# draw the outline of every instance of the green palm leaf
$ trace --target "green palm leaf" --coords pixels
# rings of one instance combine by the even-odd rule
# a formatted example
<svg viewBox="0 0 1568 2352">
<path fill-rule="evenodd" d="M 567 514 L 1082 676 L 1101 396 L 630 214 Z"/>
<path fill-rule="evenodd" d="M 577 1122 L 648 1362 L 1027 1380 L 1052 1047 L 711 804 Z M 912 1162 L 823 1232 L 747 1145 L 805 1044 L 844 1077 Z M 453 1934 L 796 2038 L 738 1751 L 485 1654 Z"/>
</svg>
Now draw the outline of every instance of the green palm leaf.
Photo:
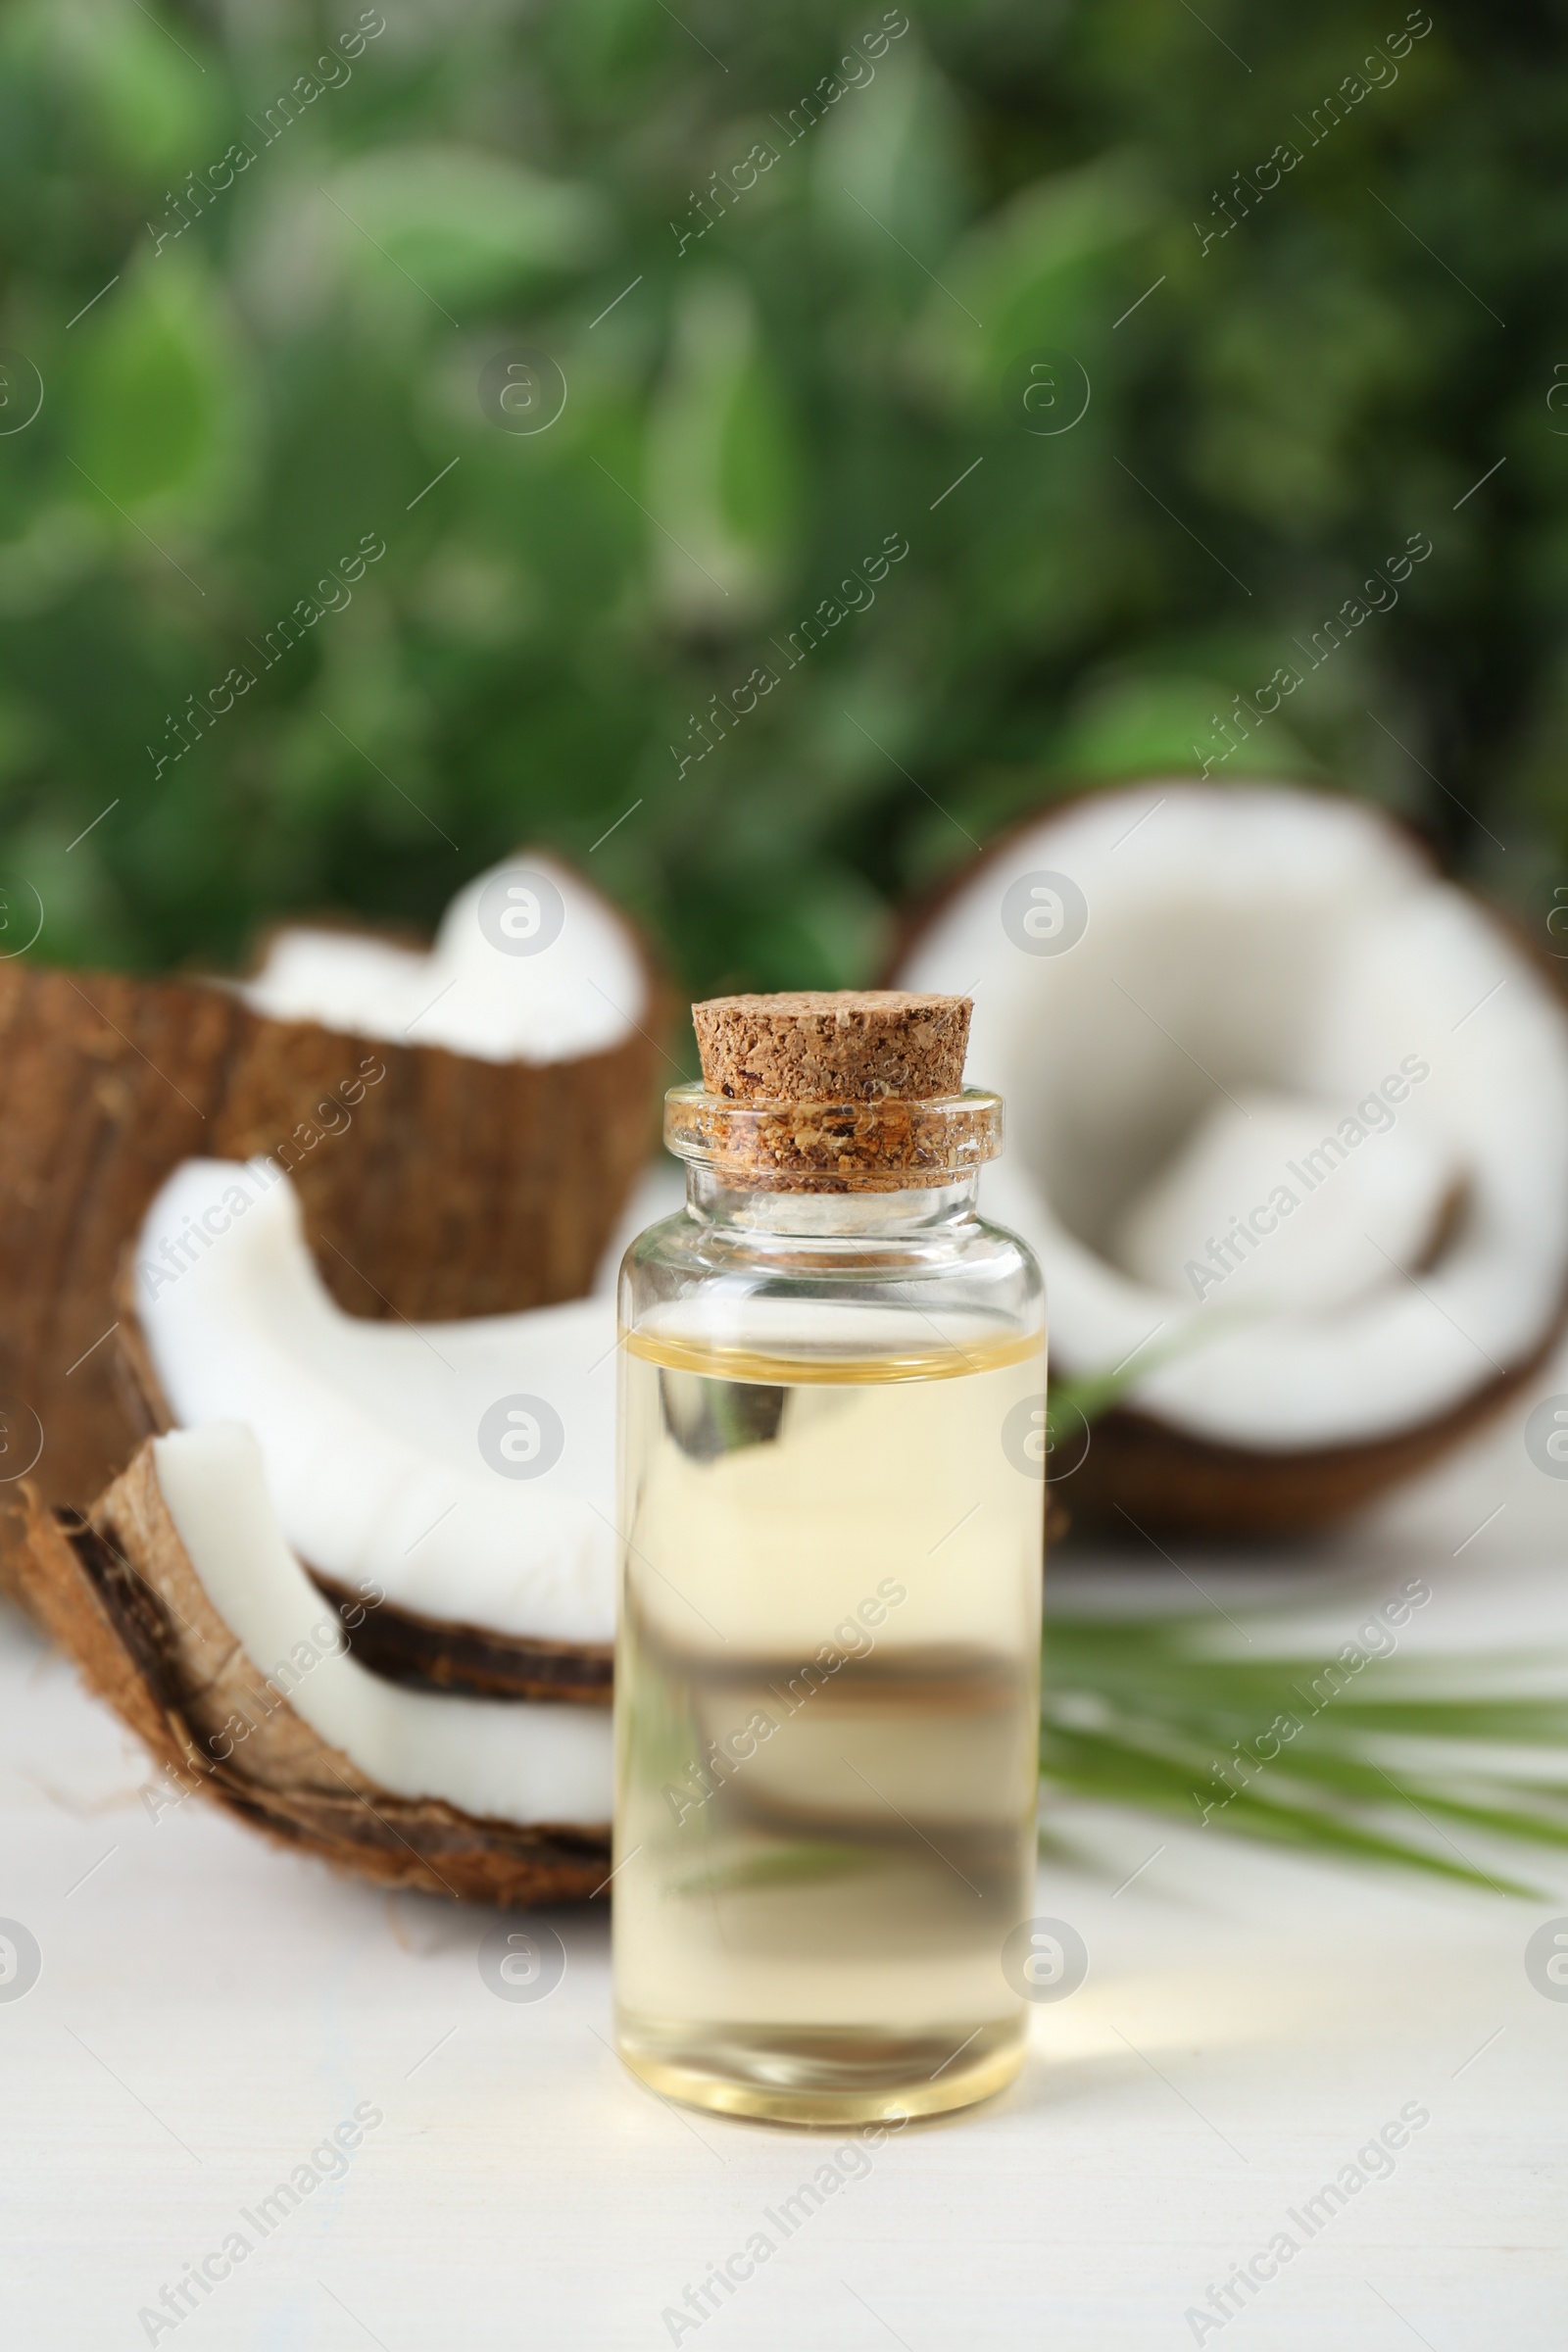
<svg viewBox="0 0 1568 2352">
<path fill-rule="evenodd" d="M 1339 1857 L 1394 1865 L 1514 1894 L 1537 1896 L 1542 1890 L 1492 1869 L 1473 1849 L 1481 1838 L 1568 1850 L 1568 1783 L 1521 1774 L 1517 1751 L 1568 1751 L 1568 1697 L 1542 1690 L 1543 1668 L 1568 1663 L 1500 1652 L 1457 1666 L 1450 1661 L 1369 1655 L 1353 1670 L 1285 1647 L 1264 1617 L 1248 1637 L 1276 1643 L 1240 1657 L 1212 1653 L 1189 1614 L 1113 1620 L 1068 1611 L 1051 1615 L 1046 1638 L 1041 1759 L 1048 1789 L 1162 1812 L 1196 1827 Z"/>
</svg>

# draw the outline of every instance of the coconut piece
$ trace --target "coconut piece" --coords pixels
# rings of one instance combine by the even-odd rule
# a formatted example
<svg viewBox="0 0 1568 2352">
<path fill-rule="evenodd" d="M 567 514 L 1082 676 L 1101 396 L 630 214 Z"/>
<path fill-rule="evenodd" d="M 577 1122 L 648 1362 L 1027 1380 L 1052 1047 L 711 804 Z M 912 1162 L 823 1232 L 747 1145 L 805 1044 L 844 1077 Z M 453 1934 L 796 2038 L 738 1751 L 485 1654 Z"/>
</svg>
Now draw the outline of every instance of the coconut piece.
<svg viewBox="0 0 1568 2352">
<path fill-rule="evenodd" d="M 970 1073 L 1007 1101 L 1009 1149 L 985 1179 L 987 1207 L 1033 1243 L 1048 1272 L 1054 1367 L 1072 1376 L 1127 1365 L 1147 1347 L 1151 1368 L 1101 1422 L 1073 1488 L 1074 1509 L 1117 1505 L 1142 1523 L 1222 1534 L 1327 1522 L 1436 1456 L 1500 1407 L 1544 1358 L 1568 1310 L 1568 1017 L 1554 991 L 1498 918 L 1437 871 L 1404 833 L 1370 806 L 1295 789 L 1161 782 L 1068 803 L 1018 829 L 962 877 L 914 932 L 897 976 L 913 989 L 974 988 Z"/>
<path fill-rule="evenodd" d="M 25 1538 L 15 1556 L 28 1606 L 163 1767 L 169 1801 L 199 1788 L 273 1836 L 376 1881 L 504 1904 L 574 1899 L 593 1893 L 607 1874 L 611 1769 L 608 1721 L 597 1711 L 411 1693 L 368 1674 L 339 1648 L 336 1623 L 283 1544 L 269 1508 L 259 1456 L 247 1432 L 230 1426 L 179 1434 L 144 1446 L 86 1518 L 51 1512 L 33 1487 L 24 1488 Z"/>
<path fill-rule="evenodd" d="M 621 1045 L 631 1025 L 648 1017 L 650 991 L 646 957 L 622 916 L 567 868 L 542 853 L 532 853 L 470 882 L 450 903 L 428 954 L 387 938 L 313 925 L 281 927 L 270 936 L 263 962 L 238 992 L 253 1010 L 283 1022 L 315 1021 L 339 1032 L 398 1044 L 416 1027 L 419 1043 L 497 1062 L 562 1063 Z"/>
<path fill-rule="evenodd" d="M 0 1399 L 42 1426 L 36 1480 L 51 1501 L 85 1504 L 125 1458 L 135 1438 L 115 1381 L 113 1291 L 120 1258 L 169 1171 L 191 1154 L 275 1158 L 298 1185 L 312 1246 L 332 1295 L 362 1317 L 458 1317 L 506 1312 L 581 1295 L 650 1146 L 659 984 L 631 930 L 584 881 L 533 854 L 468 886 L 453 904 L 429 957 L 366 934 L 283 933 L 250 987 L 46 970 L 22 957 L 0 965 Z M 550 938 L 527 953 L 535 909 Z"/>
<path fill-rule="evenodd" d="M 1339 1105 L 1254 1090 L 1218 1102 L 1129 1206 L 1112 1238 L 1110 1256 L 1149 1287 L 1173 1293 L 1225 1289 L 1227 1302 L 1324 1312 L 1348 1303 L 1368 1290 L 1433 1261 L 1437 1239 L 1449 1225 L 1464 1177 L 1457 1157 L 1443 1157 L 1432 1142 L 1397 1128 L 1393 1107 L 1379 1100 L 1375 1147 L 1355 1152 L 1331 1183 L 1305 1194 L 1304 1164 L 1337 1125 Z M 1239 1244 L 1241 1263 L 1216 1255 L 1215 1223 L 1222 1232 L 1240 1230 L 1241 1203 L 1268 1199 L 1283 1170 L 1304 1193 L 1297 1212 L 1279 1219 L 1265 1249 Z M 1205 1237 L 1195 1258 L 1195 1235 Z M 1229 1203 L 1216 1220 L 1215 1202 Z"/>
<path fill-rule="evenodd" d="M 187 1560 L 218 1615 L 242 1644 L 248 1661 L 290 1704 L 318 1738 L 344 1751 L 371 1780 L 407 1799 L 437 1798 L 469 1813 L 528 1826 L 544 1821 L 607 1823 L 611 1807 L 611 1729 L 602 1712 L 573 1707 L 449 1697 L 399 1689 L 349 1656 L 331 1612 L 284 1543 L 270 1508 L 259 1449 L 251 1433 L 237 1424 L 220 1422 L 152 1441 L 157 1486 Z"/>
<path fill-rule="evenodd" d="M 254 1431 L 282 1535 L 343 1609 L 357 1654 L 380 1670 L 416 1685 L 609 1702 L 615 1565 L 612 1431 L 617 1324 L 609 1293 L 562 1306 L 458 1324 L 374 1323 L 346 1314 L 328 1296 L 307 1250 L 294 1189 L 272 1169 L 193 1160 L 172 1176 L 150 1209 L 126 1296 L 130 1357 L 153 1426 L 195 1428 L 235 1419 Z M 176 1274 L 155 1249 L 160 1234 L 186 1231 L 206 1239 Z"/>
</svg>

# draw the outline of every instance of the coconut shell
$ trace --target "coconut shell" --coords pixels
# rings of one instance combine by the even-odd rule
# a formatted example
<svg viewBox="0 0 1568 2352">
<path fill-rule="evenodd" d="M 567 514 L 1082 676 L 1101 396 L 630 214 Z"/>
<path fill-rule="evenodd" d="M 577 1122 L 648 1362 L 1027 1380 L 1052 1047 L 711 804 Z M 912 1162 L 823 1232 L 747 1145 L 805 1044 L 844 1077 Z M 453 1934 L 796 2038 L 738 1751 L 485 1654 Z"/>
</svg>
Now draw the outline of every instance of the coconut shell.
<svg viewBox="0 0 1568 2352">
<path fill-rule="evenodd" d="M 36 1415 L 44 1436 L 34 1479 L 48 1501 L 83 1507 L 126 1458 L 136 1436 L 116 1386 L 113 1290 L 122 1253 L 168 1175 L 186 1156 L 277 1158 L 300 1193 L 310 1241 L 328 1289 L 350 1312 L 423 1321 L 506 1312 L 582 1296 L 651 1145 L 657 1044 L 637 1029 L 613 1048 L 564 1063 L 489 1062 L 434 1047 L 395 1045 L 258 1015 L 222 986 L 49 970 L 22 958 L 0 965 L 0 1411 L 14 1401 Z"/>
<path fill-rule="evenodd" d="M 1561 1321 L 1531 1357 L 1428 1422 L 1368 1443 L 1289 1452 L 1228 1446 L 1188 1433 L 1129 1407 L 1112 1407 L 1094 1420 L 1090 1451 L 1071 1479 L 1073 1522 L 1224 1542 L 1310 1536 L 1347 1518 L 1392 1488 L 1441 1460 L 1454 1446 L 1481 1433 L 1538 1372 L 1560 1337 Z"/>
<path fill-rule="evenodd" d="M 505 1633 L 461 1621 L 434 1618 L 385 1598 L 370 1606 L 363 1594 L 303 1560 L 307 1574 L 338 1613 L 346 1646 L 368 1669 L 406 1687 L 467 1695 L 611 1705 L 613 1650 L 612 1643 L 570 1643 Z M 151 1358 L 135 1306 L 133 1260 L 127 1250 L 117 1292 L 121 1311 L 115 1344 L 126 1412 L 139 1437 L 164 1435 L 176 1425 Z"/>
<path fill-rule="evenodd" d="M 171 1799 L 196 1791 L 222 1805 L 277 1840 L 380 1884 L 506 1906 L 583 1900 L 602 1887 L 610 1869 L 609 1826 L 520 1825 L 471 1817 L 442 1800 L 398 1797 L 368 1778 L 272 1690 L 211 1602 L 186 1553 L 159 1488 L 152 1446 L 146 1444 L 86 1516 L 52 1510 L 30 1482 L 22 1488 L 13 1570 L 27 1607 L 48 1635 L 74 1660 L 88 1687 L 118 1712 L 165 1774 Z"/>
<path fill-rule="evenodd" d="M 365 1666 L 386 1679 L 414 1689 L 497 1698 L 562 1701 L 608 1707 L 612 1702 L 613 1644 L 571 1643 L 506 1634 L 462 1621 L 433 1618 L 386 1599 L 371 1606 L 363 1595 L 305 1563 L 315 1586 L 338 1612 L 349 1650 Z"/>
<path fill-rule="evenodd" d="M 1445 1457 L 1454 1446 L 1483 1431 L 1541 1368 L 1568 1329 L 1567 1288 L 1529 1354 L 1433 1419 L 1366 1443 L 1304 1450 L 1251 1448 L 1204 1439 L 1132 1406 L 1113 1405 L 1095 1417 L 1090 1452 L 1072 1476 L 1072 1522 L 1220 1541 L 1304 1537 L 1338 1523 Z M 897 990 L 926 931 L 1024 836 L 1087 799 L 1145 783 L 1138 774 L 1092 786 L 1071 786 L 1009 821 L 981 851 L 905 906 L 883 976 L 883 986 Z M 1568 962 L 1546 954 L 1510 912 L 1472 890 L 1467 894 L 1518 953 L 1548 978 L 1559 997 L 1568 997 Z M 1441 869 L 1430 842 L 1415 826 L 1391 811 L 1380 811 L 1390 830 L 1424 856 L 1435 876 Z M 1463 1210 L 1463 1195 L 1448 1199 L 1423 1262 L 1436 1262 Z"/>
</svg>

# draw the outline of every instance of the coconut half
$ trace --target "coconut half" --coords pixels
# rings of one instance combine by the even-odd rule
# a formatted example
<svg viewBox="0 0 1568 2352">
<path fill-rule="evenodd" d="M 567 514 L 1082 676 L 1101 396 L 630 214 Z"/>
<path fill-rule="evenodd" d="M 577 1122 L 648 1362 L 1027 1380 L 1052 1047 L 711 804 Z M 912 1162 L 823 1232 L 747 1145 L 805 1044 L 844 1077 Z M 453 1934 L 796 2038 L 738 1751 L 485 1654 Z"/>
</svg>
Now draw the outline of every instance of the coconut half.
<svg viewBox="0 0 1568 2352">
<path fill-rule="evenodd" d="M 584 1898 L 608 1876 L 612 1771 L 609 1717 L 597 1709 L 412 1692 L 368 1672 L 346 1653 L 338 1621 L 284 1544 L 270 1509 L 259 1448 L 242 1427 L 220 1423 L 147 1444 L 86 1517 L 51 1511 L 34 1489 L 24 1486 L 24 1541 L 14 1550 L 23 1596 L 41 1624 L 140 1739 L 164 1774 L 149 1791 L 160 1810 L 200 1789 L 269 1834 L 376 1881 L 505 1905 Z"/>
<path fill-rule="evenodd" d="M 281 1536 L 342 1611 L 356 1654 L 384 1674 L 417 1686 L 610 1703 L 616 1553 L 613 1454 L 616 1326 L 610 1252 L 606 1288 L 580 1302 L 458 1323 L 373 1322 L 346 1314 L 328 1294 L 307 1248 L 299 1200 L 276 1168 L 196 1160 L 175 1171 L 149 1208 L 127 1288 L 122 1333 L 151 1427 L 194 1430 L 235 1420 L 253 1432 Z M 640 1191 L 629 1224 L 670 1206 L 671 1179 L 656 1172 Z M 185 1264 L 172 1272 L 160 1237 L 189 1236 Z"/>
<path fill-rule="evenodd" d="M 985 1178 L 987 1208 L 1033 1243 L 1048 1274 L 1054 1368 L 1068 1377 L 1116 1369 L 1134 1376 L 1119 1405 L 1098 1422 L 1070 1496 L 1152 1524 L 1216 1533 L 1299 1529 L 1332 1519 L 1431 1459 L 1502 1404 L 1544 1357 L 1568 1309 L 1568 1015 L 1553 989 L 1498 917 L 1436 870 L 1409 837 L 1369 806 L 1297 789 L 1170 781 L 1072 801 L 1016 830 L 956 882 L 908 942 L 897 985 L 974 994 L 969 1074 L 1006 1098 L 1009 1144 Z"/>
<path fill-rule="evenodd" d="M 307 925 L 274 930 L 256 973 L 237 988 L 251 1009 L 279 1022 L 315 1021 L 346 1034 L 396 1044 L 409 1041 L 502 1064 L 521 1058 L 536 1064 L 565 1063 L 613 1049 L 650 1013 L 650 978 L 644 953 L 621 915 L 576 875 L 543 853 L 531 853 L 473 880 L 453 899 L 427 954 L 373 933 Z"/>
<path fill-rule="evenodd" d="M 362 1317 L 461 1317 L 509 1311 L 582 1295 L 650 1146 L 660 983 L 633 930 L 587 883 L 542 854 L 528 853 L 467 886 L 455 900 L 427 956 L 375 935 L 295 927 L 274 936 L 259 972 L 243 985 L 52 971 L 22 957 L 0 964 L 0 1419 L 10 1474 L 29 1468 L 51 1501 L 84 1505 L 124 1461 L 134 1442 L 114 1375 L 115 1282 L 121 1256 L 172 1168 L 193 1155 L 277 1161 L 297 1186 L 312 1247 L 331 1294 Z"/>
</svg>

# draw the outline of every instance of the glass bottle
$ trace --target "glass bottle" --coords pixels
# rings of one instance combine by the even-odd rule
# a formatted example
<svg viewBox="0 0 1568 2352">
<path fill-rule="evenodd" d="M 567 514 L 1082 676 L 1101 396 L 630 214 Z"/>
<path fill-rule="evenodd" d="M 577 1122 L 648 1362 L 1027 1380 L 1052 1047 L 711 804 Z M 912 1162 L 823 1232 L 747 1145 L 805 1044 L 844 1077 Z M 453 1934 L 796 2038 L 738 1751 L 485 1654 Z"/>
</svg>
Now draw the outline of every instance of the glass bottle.
<svg viewBox="0 0 1568 2352">
<path fill-rule="evenodd" d="M 626 2063 L 661 2093 L 701 2106 L 797 2124 L 837 2124 L 957 2107 L 1002 2088 L 1023 2063 L 1027 2011 L 1003 1970 L 1003 1944 L 1034 1909 L 1046 1381 L 1043 1280 L 1026 1246 L 976 1213 L 978 1167 L 1001 1148 L 1001 1101 L 989 1093 L 865 1096 L 863 1053 L 812 1064 L 812 1084 L 863 1088 L 840 1103 L 744 1100 L 690 1085 L 666 1097 L 665 1141 L 687 1162 L 687 1206 L 634 1242 L 621 1267 L 620 1519 L 613 1945 L 617 2044 Z M 752 1006 L 867 1006 L 887 1024 L 909 999 L 871 996 L 715 1001 Z M 893 1064 L 909 1084 L 920 1080 L 917 1054 Z"/>
</svg>

